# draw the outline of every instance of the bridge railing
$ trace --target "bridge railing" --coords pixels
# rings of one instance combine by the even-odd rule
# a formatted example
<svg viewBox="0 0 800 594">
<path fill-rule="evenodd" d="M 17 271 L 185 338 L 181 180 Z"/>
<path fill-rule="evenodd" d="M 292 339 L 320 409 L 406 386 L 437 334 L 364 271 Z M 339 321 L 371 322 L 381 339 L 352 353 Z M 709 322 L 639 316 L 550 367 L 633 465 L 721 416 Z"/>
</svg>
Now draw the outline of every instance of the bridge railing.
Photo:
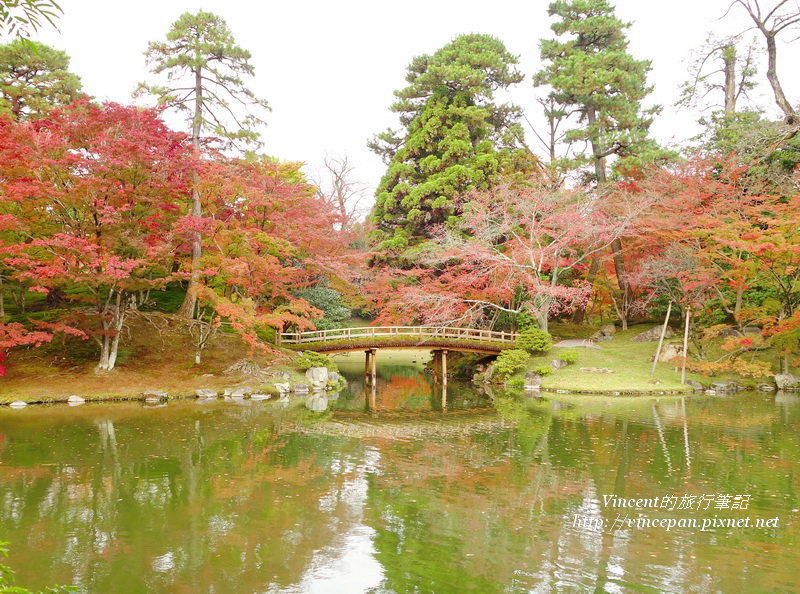
<svg viewBox="0 0 800 594">
<path fill-rule="evenodd" d="M 382 327 L 358 327 L 279 334 L 279 344 L 297 344 L 343 340 L 352 340 L 370 338 L 401 336 L 408 337 L 418 337 L 422 343 L 425 339 L 449 339 L 479 341 L 501 343 L 514 343 L 517 337 L 517 333 L 509 332 L 500 332 L 482 329 L 428 326 L 384 326 Z"/>
</svg>

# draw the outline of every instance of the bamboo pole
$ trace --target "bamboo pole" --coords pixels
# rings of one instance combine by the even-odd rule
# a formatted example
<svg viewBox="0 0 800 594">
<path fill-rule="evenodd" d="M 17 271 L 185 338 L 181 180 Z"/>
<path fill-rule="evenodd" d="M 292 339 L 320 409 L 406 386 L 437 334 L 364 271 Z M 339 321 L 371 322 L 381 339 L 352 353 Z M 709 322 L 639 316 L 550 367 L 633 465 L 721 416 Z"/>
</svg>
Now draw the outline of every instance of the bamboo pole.
<svg viewBox="0 0 800 594">
<path fill-rule="evenodd" d="M 690 318 L 690 308 L 691 307 L 687 306 L 686 313 L 686 318 L 684 334 L 683 347 L 683 357 L 681 373 L 681 385 L 685 382 L 686 369 L 686 365 L 688 353 L 688 338 Z"/>
<path fill-rule="evenodd" d="M 670 301 L 668 306 L 668 310 L 666 315 L 662 329 L 656 353 L 654 359 L 650 375 L 652 377 L 654 374 L 663 343 L 664 338 L 668 324 L 672 306 L 672 301 Z"/>
</svg>

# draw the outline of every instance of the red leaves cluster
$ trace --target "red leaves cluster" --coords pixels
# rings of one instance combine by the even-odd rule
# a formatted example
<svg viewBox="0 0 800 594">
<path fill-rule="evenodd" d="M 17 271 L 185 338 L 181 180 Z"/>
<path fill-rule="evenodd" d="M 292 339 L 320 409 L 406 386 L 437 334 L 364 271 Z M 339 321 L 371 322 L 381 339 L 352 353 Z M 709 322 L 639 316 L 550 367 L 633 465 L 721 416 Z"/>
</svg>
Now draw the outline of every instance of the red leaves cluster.
<svg viewBox="0 0 800 594">
<path fill-rule="evenodd" d="M 309 316 L 320 314 L 306 303 L 295 303 L 290 291 L 330 272 L 332 262 L 344 246 L 344 235 L 333 231 L 336 217 L 299 172 L 299 164 L 286 164 L 267 158 L 233 159 L 210 153 L 197 154 L 184 134 L 171 131 L 153 110 L 80 100 L 34 123 L 21 123 L 0 117 L 0 259 L 5 279 L 29 290 L 47 292 L 56 288 L 85 303 L 89 298 L 95 307 L 94 321 L 83 329 L 106 348 L 104 339 L 117 337 L 134 292 L 163 287 L 169 281 L 190 276 L 189 247 L 196 234 L 202 235 L 204 286 L 201 297 L 250 342 L 257 344 L 257 325 L 310 327 Z M 46 335 L 16 325 L 5 328 L 7 347 L 46 341 Z M 204 216 L 189 215 L 193 188 L 201 192 Z"/>
</svg>

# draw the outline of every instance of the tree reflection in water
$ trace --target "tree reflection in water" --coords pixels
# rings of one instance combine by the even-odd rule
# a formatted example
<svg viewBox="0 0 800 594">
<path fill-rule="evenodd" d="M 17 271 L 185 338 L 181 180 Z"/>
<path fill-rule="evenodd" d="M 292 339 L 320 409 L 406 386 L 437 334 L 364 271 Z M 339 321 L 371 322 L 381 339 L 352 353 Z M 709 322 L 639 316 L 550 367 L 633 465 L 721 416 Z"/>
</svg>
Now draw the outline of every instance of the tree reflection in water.
<svg viewBox="0 0 800 594">
<path fill-rule="evenodd" d="M 138 592 L 171 590 L 216 591 L 419 591 L 626 590 L 798 591 L 800 582 L 794 570 L 800 467 L 800 405 L 796 397 L 741 394 L 723 400 L 708 397 L 645 399 L 564 398 L 480 394 L 452 381 L 444 408 L 439 390 L 421 394 L 419 380 L 405 377 L 395 390 L 370 394 L 358 389 L 329 402 L 323 414 L 306 409 L 304 399 L 293 399 L 286 410 L 269 401 L 242 407 L 227 402 L 175 402 L 155 411 L 134 404 L 34 407 L 21 411 L 0 409 L 0 534 L 12 543 L 9 564 L 17 570 L 19 582 L 35 589 L 53 583 L 73 583 L 88 591 Z M 750 494 L 748 510 L 625 510 L 632 518 L 779 517 L 779 528 L 737 529 L 639 528 L 593 531 L 575 518 L 599 518 L 612 527 L 619 510 L 603 506 L 603 495 L 642 498 L 687 494 Z M 467 407 L 464 403 L 493 403 L 495 408 Z M 400 403 L 401 413 L 386 411 L 389 402 Z"/>
</svg>

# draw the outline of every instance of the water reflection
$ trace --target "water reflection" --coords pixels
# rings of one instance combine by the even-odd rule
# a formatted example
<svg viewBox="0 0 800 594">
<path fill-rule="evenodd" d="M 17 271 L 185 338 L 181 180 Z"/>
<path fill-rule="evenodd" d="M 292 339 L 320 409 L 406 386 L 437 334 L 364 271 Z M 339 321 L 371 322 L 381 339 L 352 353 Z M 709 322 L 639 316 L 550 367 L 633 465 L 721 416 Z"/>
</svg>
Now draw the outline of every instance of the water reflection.
<svg viewBox="0 0 800 594">
<path fill-rule="evenodd" d="M 74 583 L 89 592 L 195 591 L 409 592 L 626 591 L 799 591 L 800 580 L 794 571 L 800 502 L 800 406 L 795 395 L 738 394 L 725 400 L 708 397 L 642 399 L 545 396 L 539 399 L 494 392 L 492 409 L 479 405 L 490 398 L 451 381 L 442 407 L 442 392 L 422 392 L 427 376 L 397 371 L 380 378 L 375 392 L 356 385 L 335 399 L 319 395 L 278 403 L 173 402 L 160 410 L 129 404 L 0 409 L 0 536 L 12 542 L 9 564 L 18 571 L 18 583 L 37 589 L 53 583 Z M 616 526 L 619 514 L 634 519 L 778 518 L 776 527 L 714 529 Z M 607 497 L 650 498 L 715 495 L 707 510 L 656 508 L 621 510 L 605 504 Z M 750 495 L 748 509 L 715 508 L 718 495 Z M 312 397 L 329 400 L 323 413 L 307 406 Z M 400 404 L 400 413 L 387 410 L 390 403 Z"/>
<path fill-rule="evenodd" d="M 379 414 L 422 414 L 432 412 L 459 411 L 491 407 L 491 396 L 484 390 L 451 380 L 448 384 L 437 383 L 422 365 L 430 356 L 421 352 L 387 351 L 379 350 L 377 357 L 379 363 L 377 379 L 374 385 L 360 381 L 363 355 L 353 355 L 336 359 L 344 374 L 349 379 L 347 387 L 338 396 L 338 402 L 332 406 L 333 410 Z"/>
</svg>

